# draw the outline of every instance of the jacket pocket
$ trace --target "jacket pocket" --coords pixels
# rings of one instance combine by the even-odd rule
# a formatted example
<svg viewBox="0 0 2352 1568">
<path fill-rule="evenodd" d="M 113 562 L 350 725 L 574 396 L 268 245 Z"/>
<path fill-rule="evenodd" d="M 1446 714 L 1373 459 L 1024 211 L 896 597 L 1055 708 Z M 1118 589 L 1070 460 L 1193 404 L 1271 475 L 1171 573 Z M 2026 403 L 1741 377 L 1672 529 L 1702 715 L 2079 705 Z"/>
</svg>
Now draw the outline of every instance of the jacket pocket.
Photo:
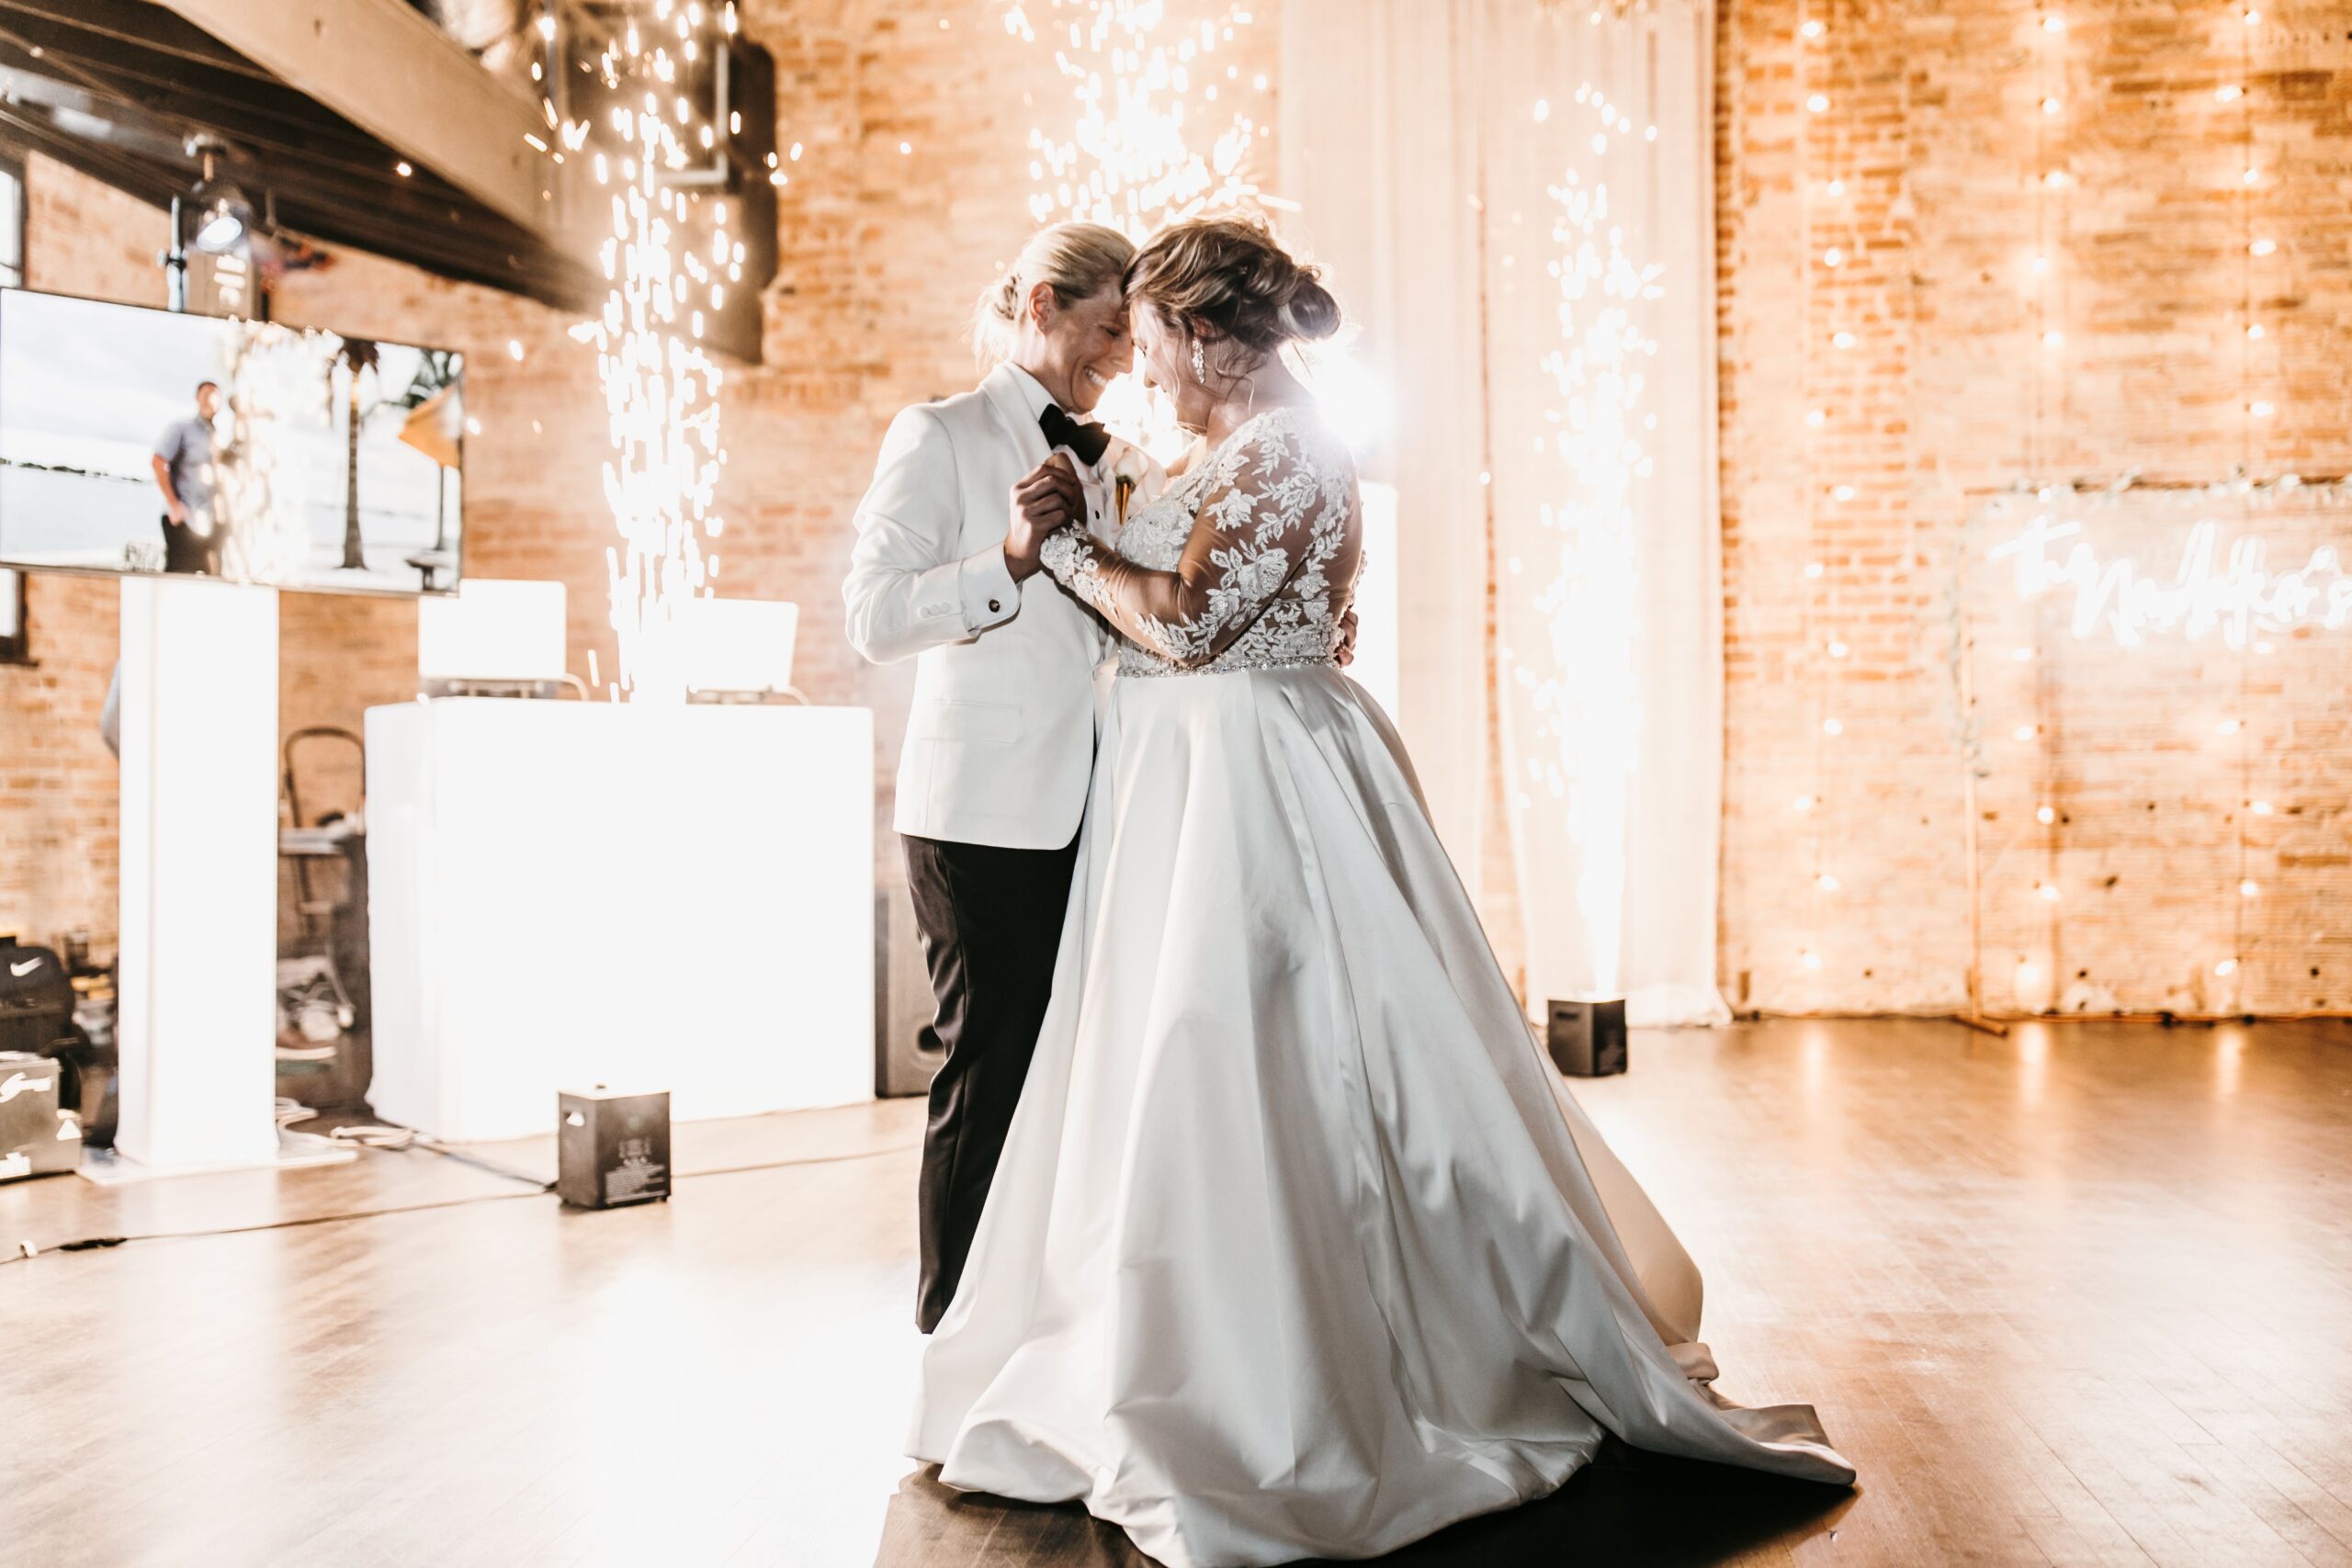
<svg viewBox="0 0 2352 1568">
<path fill-rule="evenodd" d="M 936 700 L 918 705 L 910 716 L 910 736 L 926 740 L 956 740 L 987 744 L 1012 745 L 1021 742 L 1024 730 L 1023 709 L 1017 705 L 959 700 Z"/>
</svg>

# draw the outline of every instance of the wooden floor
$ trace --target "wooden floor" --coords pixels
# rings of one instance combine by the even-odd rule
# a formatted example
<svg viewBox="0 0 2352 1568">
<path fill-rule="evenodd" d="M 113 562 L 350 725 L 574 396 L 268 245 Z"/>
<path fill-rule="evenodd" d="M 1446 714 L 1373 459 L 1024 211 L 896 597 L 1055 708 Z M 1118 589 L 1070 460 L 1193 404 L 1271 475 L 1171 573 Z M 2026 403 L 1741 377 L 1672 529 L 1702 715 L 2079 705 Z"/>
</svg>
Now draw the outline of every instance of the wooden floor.
<svg viewBox="0 0 2352 1568">
<path fill-rule="evenodd" d="M 1992 1040 L 1931 1022 L 1793 1021 L 1635 1038 L 1634 1073 L 1578 1091 L 1708 1274 L 1708 1336 L 1736 1399 L 1813 1401 L 1862 1480 L 1850 1495 L 1610 1450 L 1555 1499 L 1452 1531 L 1393 1560 L 1426 1565 L 1690 1563 L 2352 1564 L 2352 1028 L 2322 1024 L 2187 1029 L 2071 1024 Z M 512 1192 L 512 1198 L 349 1221 L 38 1258 L 0 1270 L 0 1564 L 106 1565 L 641 1563 L 1136 1568 L 1120 1538 L 1078 1513 L 956 1496 L 899 1457 L 919 1343 L 910 1325 L 917 1104 L 679 1128 L 679 1192 L 668 1205 L 597 1214 L 565 1212 L 521 1182 L 420 1151 L 287 1175 L 214 1176 L 106 1190 L 69 1178 L 0 1187 L 0 1241 L 232 1225 Z M 478 1150 L 524 1172 L 550 1173 L 550 1144 Z M 724 1168 L 789 1157 L 820 1162 L 727 1174 Z"/>
</svg>

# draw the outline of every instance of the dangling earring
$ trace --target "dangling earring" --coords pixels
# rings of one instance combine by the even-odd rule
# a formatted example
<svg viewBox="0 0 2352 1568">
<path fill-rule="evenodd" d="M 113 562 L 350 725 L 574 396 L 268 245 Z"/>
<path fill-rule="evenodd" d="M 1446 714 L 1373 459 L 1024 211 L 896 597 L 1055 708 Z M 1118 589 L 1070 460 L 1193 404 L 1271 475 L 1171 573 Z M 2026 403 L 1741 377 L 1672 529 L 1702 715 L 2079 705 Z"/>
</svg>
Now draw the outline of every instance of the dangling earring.
<svg viewBox="0 0 2352 1568">
<path fill-rule="evenodd" d="M 1196 337 L 1192 344 L 1191 361 L 1196 382 L 1204 387 L 1207 374 L 1203 344 Z"/>
</svg>

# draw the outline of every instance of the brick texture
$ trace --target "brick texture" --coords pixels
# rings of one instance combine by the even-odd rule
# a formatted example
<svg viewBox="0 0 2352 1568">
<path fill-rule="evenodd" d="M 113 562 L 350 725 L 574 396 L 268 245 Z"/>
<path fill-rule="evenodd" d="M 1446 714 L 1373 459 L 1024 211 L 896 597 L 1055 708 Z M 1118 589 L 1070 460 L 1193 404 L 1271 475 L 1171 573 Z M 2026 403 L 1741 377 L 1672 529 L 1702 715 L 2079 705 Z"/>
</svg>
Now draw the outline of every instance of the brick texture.
<svg viewBox="0 0 2352 1568">
<path fill-rule="evenodd" d="M 2264 4 L 2253 27 L 2237 6 L 1824 0 L 1727 0 L 1720 15 L 1716 111 L 1727 700 L 1722 971 L 1734 1003 L 1774 1010 L 1940 1010 L 1962 1002 L 1971 949 L 1961 739 L 1983 738 L 1977 799 L 1985 1004 L 1993 1010 L 2281 1011 L 2352 1006 L 2352 910 L 2346 882 L 2351 716 L 2346 631 L 2278 637 L 2267 654 L 2162 636 L 2133 650 L 2072 634 L 2058 599 L 2021 600 L 1967 523 L 1990 493 L 2025 479 L 2141 473 L 2185 483 L 2352 467 L 2352 39 L 2340 6 Z M 2148 502 L 2099 519 L 2099 549 L 2168 579 L 2193 513 Z M 2244 517 L 2225 508 L 2223 528 L 2268 539 L 2273 570 L 2299 563 L 2317 543 L 2352 547 L 2352 513 Z M 1975 706 L 1958 702 L 1954 649 L 1973 649 Z"/>
<path fill-rule="evenodd" d="M 110 579 L 39 575 L 28 582 L 30 666 L 0 666 L 0 929 L 45 944 L 62 932 L 85 929 L 100 949 L 111 951 L 117 927 L 119 819 L 117 763 L 98 738 L 97 721 L 116 657 L 119 619 L 119 585 Z M 155 210 L 36 155 L 27 168 L 28 285 L 34 288 L 151 305 L 163 304 L 164 280 L 155 258 L 165 236 Z"/>
</svg>

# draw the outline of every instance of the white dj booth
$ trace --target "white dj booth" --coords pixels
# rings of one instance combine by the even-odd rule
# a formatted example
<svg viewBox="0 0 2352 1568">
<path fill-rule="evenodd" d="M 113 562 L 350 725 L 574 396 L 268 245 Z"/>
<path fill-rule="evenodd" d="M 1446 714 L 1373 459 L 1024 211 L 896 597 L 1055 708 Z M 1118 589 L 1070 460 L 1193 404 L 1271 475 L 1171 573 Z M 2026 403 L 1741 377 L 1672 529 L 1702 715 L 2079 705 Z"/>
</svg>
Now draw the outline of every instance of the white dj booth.
<svg viewBox="0 0 2352 1568">
<path fill-rule="evenodd" d="M 446 697 L 371 708 L 366 717 L 376 1112 L 442 1141 L 492 1140 L 550 1132 L 559 1091 L 593 1086 L 669 1090 L 676 1119 L 735 1116 L 841 1104 L 874 1098 L 874 773 L 871 716 L 866 709 L 746 704 L 669 705 Z"/>
<path fill-rule="evenodd" d="M 787 706 L 677 706 L 457 698 L 372 708 L 367 715 L 375 1077 L 369 1099 L 378 1114 L 446 1141 L 501 1139 L 551 1131 L 558 1091 L 593 1085 L 669 1089 L 676 1119 L 735 1116 L 866 1100 L 873 1096 L 873 737 L 866 709 Z"/>
<path fill-rule="evenodd" d="M 869 1100 L 875 1094 L 874 767 L 870 713 L 796 704 L 788 675 L 797 614 L 789 604 L 709 600 L 671 614 L 681 692 L 704 700 L 631 703 L 548 699 L 567 685 L 563 585 L 480 581 L 419 605 L 420 700 L 369 710 L 366 721 L 375 1110 L 441 1140 L 481 1140 L 552 1133 L 560 1090 L 666 1089 L 679 1119 L 741 1115 Z M 107 1185 L 173 1174 L 349 1160 L 352 1147 L 278 1129 L 272 1109 L 277 975 L 278 645 L 275 588 L 134 576 L 122 581 L 119 1125 L 113 1150 L 85 1153 L 82 1174 Z M 448 668 L 513 683 L 529 696 L 450 695 Z"/>
</svg>

